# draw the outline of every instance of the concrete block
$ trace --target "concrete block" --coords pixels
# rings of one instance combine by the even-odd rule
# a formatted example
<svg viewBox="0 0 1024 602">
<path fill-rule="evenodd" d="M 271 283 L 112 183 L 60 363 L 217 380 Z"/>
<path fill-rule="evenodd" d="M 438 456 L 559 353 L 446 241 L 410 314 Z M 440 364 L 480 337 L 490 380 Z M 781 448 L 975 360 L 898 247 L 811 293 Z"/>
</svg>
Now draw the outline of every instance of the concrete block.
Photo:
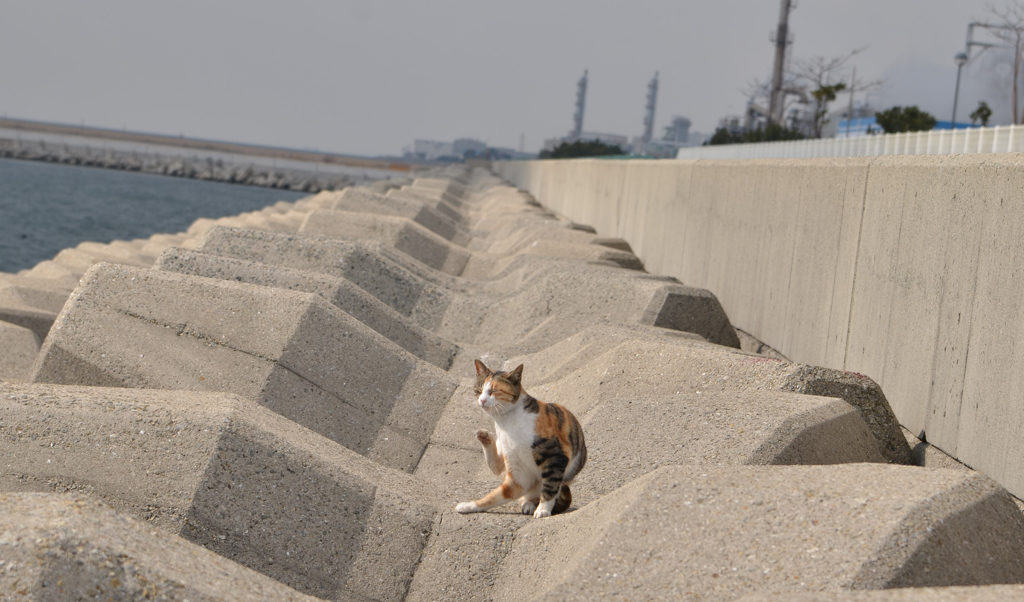
<svg viewBox="0 0 1024 602">
<path fill-rule="evenodd" d="M 40 339 L 34 332 L 26 328 L 0 320 L 0 381 L 19 382 L 29 380 L 31 373 L 31 369 L 40 348 Z"/>
<path fill-rule="evenodd" d="M 0 586 L 8 599 L 45 600 L 75 600 L 98 599 L 125 600 L 234 600 L 255 602 L 265 600 L 312 601 L 317 599 L 302 594 L 276 581 L 175 536 L 152 531 L 145 523 L 116 513 L 101 504 L 86 498 L 40 494 L 0 494 L 0 553 L 5 565 L 0 575 Z"/>
<path fill-rule="evenodd" d="M 219 228 L 209 230 L 199 248 L 202 252 L 343 276 L 420 325 L 451 341 L 494 344 L 518 341 L 518 354 L 539 350 L 602 319 L 661 325 L 694 332 L 716 343 L 739 346 L 729 321 L 708 293 L 630 271 L 549 258 L 523 256 L 505 269 L 504 282 L 493 282 L 492 291 L 455 279 L 430 281 L 426 272 L 411 273 L 412 264 L 398 264 L 398 258 L 378 246 L 313 236 L 288 236 L 235 229 Z"/>
<path fill-rule="evenodd" d="M 47 336 L 58 313 L 24 305 L 9 301 L 0 302 L 0 321 L 10 323 L 32 331 L 40 341 L 44 340 Z"/>
<path fill-rule="evenodd" d="M 369 184 L 366 188 L 373 192 L 380 194 L 386 194 L 389 190 L 400 187 L 409 181 L 403 178 L 404 179 L 393 179 L 379 180 Z"/>
<path fill-rule="evenodd" d="M 447 194 L 439 194 L 435 192 L 416 188 L 402 187 L 403 188 L 389 190 L 386 196 L 394 200 L 425 204 L 441 215 L 459 224 L 465 225 L 468 221 L 466 214 L 467 209 L 462 200 Z"/>
<path fill-rule="evenodd" d="M 76 287 L 81 276 L 77 271 L 49 260 L 37 264 L 32 268 L 18 272 L 18 276 L 35 280 L 40 280 L 52 282 L 55 286 L 66 289 L 70 291 Z"/>
<path fill-rule="evenodd" d="M 596 405 L 606 400 L 642 395 L 655 399 L 667 399 L 676 395 L 730 393 L 745 391 L 782 391 L 842 399 L 856 409 L 871 432 L 883 457 L 891 463 L 911 464 L 910 449 L 884 394 L 875 382 L 862 375 L 793 363 L 665 337 L 655 340 L 645 340 L 620 330 L 607 333 L 608 325 L 598 325 L 532 357 L 527 355 L 512 358 L 513 362 L 544 367 L 537 382 L 545 384 L 552 401 L 567 404 L 573 396 L 586 398 L 590 404 Z M 583 369 L 601 377 L 582 394 L 570 379 L 564 385 L 555 382 Z M 562 364 L 555 363 L 554 358 L 562 358 Z"/>
<path fill-rule="evenodd" d="M 508 267 L 515 264 L 516 257 L 524 255 L 571 259 L 583 262 L 640 271 L 644 269 L 639 259 L 634 254 L 598 245 L 566 243 L 549 240 L 538 240 L 518 250 L 510 257 L 497 256 L 480 252 L 474 252 L 460 275 L 465 278 L 482 280 L 493 279 L 495 275 L 506 274 Z"/>
<path fill-rule="evenodd" d="M 34 385 L 0 385 L 0 407 L 3 411 L 1 457 L 7 469 L 0 477 L 0 490 L 85 493 L 116 509 L 274 578 L 306 594 L 333 599 L 362 596 L 380 600 L 400 600 L 408 588 L 435 510 L 428 486 L 400 472 L 388 470 L 245 399 L 229 394 Z"/>
<path fill-rule="evenodd" d="M 29 270 L 25 270 L 18 274 L 13 274 L 0 272 L 0 288 L 17 287 L 43 291 L 50 293 L 57 293 L 66 297 L 74 288 L 74 286 L 67 287 L 52 279 L 34 278 L 30 276 L 22 275 Z M 74 284 L 77 286 L 77 279 Z"/>
<path fill-rule="evenodd" d="M 317 295 L 125 266 L 100 264 L 89 272 L 64 309 L 36 364 L 33 381 L 43 383 L 233 392 L 264 405 L 278 413 L 386 465 L 411 471 L 418 461 L 439 415 L 458 383 L 442 370 L 422 361 Z"/>
<path fill-rule="evenodd" d="M 741 595 L 769 591 L 781 594 L 826 590 L 1019 583 L 1024 579 L 1024 520 L 1004 489 L 977 473 L 869 464 L 822 467 L 664 467 L 579 510 L 549 521 L 530 521 L 515 533 L 515 542 L 503 561 L 490 596 L 505 600 L 528 586 L 538 598 L 566 600 L 623 599 L 643 595 L 669 599 L 734 600 Z"/>
<path fill-rule="evenodd" d="M 855 408 L 840 399 L 776 392 L 717 392 L 684 393 L 680 390 L 674 395 L 638 391 L 626 397 L 605 398 L 580 418 L 586 437 L 588 452 L 588 471 L 573 484 L 574 496 L 581 506 L 663 465 L 817 465 L 868 462 L 885 463 L 875 440 Z"/>
<path fill-rule="evenodd" d="M 184 233 L 176 234 L 155 234 L 149 238 L 142 248 L 142 252 L 156 257 L 166 249 L 171 247 L 178 246 L 189 237 Z"/>
<path fill-rule="evenodd" d="M 149 256 L 120 252 L 116 250 L 103 252 L 92 249 L 85 249 L 73 248 L 61 250 L 54 259 L 55 263 L 66 266 L 71 269 L 83 273 L 92 265 L 101 261 L 143 267 L 150 267 L 155 259 Z"/>
<path fill-rule="evenodd" d="M 142 240 L 133 241 L 115 240 L 109 243 L 100 243 L 88 241 L 83 242 L 76 246 L 75 249 L 101 257 L 110 262 L 114 258 L 122 259 L 121 263 L 126 263 L 132 265 L 139 265 L 143 267 L 150 267 L 157 256 L 148 254 L 141 251 L 146 241 Z"/>
<path fill-rule="evenodd" d="M 424 328 L 433 329 L 440 323 L 451 301 L 452 293 L 444 287 L 437 286 L 409 269 L 410 265 L 400 263 L 394 259 L 409 259 L 403 253 L 401 258 L 386 255 L 380 243 L 358 242 L 311 236 L 293 236 L 233 228 L 218 227 L 209 230 L 197 248 L 200 252 L 286 267 L 317 272 L 347 279 L 402 314 L 411 318 Z"/>
<path fill-rule="evenodd" d="M 13 284 L 7 285 L 0 281 L 0 305 L 30 307 L 58 314 L 66 301 L 70 291 L 50 286 L 43 287 L 27 284 Z"/>
<path fill-rule="evenodd" d="M 2 491 L 64 492 L 95 498 L 162 531 L 177 535 L 308 594 L 330 599 L 369 598 L 400 601 L 407 588 L 435 512 L 425 486 L 401 472 L 388 470 L 252 402 L 227 394 L 30 385 L 0 385 L 0 404 L 4 416 L 0 454 L 7 469 L 0 478 Z"/>
<path fill-rule="evenodd" d="M 458 346 L 417 325 L 411 320 L 346 279 L 313 272 L 179 249 L 170 249 L 162 254 L 154 267 L 160 270 L 210 278 L 214 278 L 317 294 L 333 305 L 346 312 L 412 354 L 445 370 L 449 369 L 458 350 Z"/>
<path fill-rule="evenodd" d="M 736 464 L 786 465 L 885 462 L 876 439 L 854 407 L 840 399 L 771 391 L 693 391 L 674 377 L 669 366 L 656 366 L 657 376 L 633 373 L 614 376 L 607 364 L 616 358 L 615 352 L 595 358 L 596 370 L 581 369 L 545 385 L 534 386 L 528 367 L 524 372 L 524 388 L 536 398 L 565 405 L 580 421 L 586 436 L 588 459 L 586 471 L 573 485 L 574 502 L 580 507 L 659 467 L 679 464 L 717 466 Z M 494 486 L 493 477 L 484 468 L 482 455 L 473 434 L 479 429 L 494 430 L 489 418 L 476 406 L 473 377 L 464 379 L 440 419 L 416 474 L 436 481 L 452 500 L 461 491 L 466 498 L 476 498 Z M 659 355 L 670 355 L 669 348 L 662 347 Z"/>
<path fill-rule="evenodd" d="M 1024 585 L 989 585 L 975 587 L 913 588 L 892 589 L 877 591 L 863 590 L 859 591 L 792 593 L 784 595 L 766 593 L 741 597 L 737 602 L 1002 602 L 1024 602 Z"/>
<path fill-rule="evenodd" d="M 435 269 L 453 276 L 461 275 L 470 256 L 468 252 L 424 227 L 406 218 L 344 211 L 317 210 L 310 213 L 299 230 L 301 234 L 375 240 L 391 246 Z"/>
<path fill-rule="evenodd" d="M 407 218 L 419 224 L 438 235 L 461 246 L 465 246 L 471 236 L 460 226 L 458 221 L 430 206 L 422 202 L 405 199 L 397 196 L 387 196 L 374 193 L 364 188 L 349 187 L 344 190 L 333 204 L 328 204 L 327 209 L 388 215 Z"/>
</svg>

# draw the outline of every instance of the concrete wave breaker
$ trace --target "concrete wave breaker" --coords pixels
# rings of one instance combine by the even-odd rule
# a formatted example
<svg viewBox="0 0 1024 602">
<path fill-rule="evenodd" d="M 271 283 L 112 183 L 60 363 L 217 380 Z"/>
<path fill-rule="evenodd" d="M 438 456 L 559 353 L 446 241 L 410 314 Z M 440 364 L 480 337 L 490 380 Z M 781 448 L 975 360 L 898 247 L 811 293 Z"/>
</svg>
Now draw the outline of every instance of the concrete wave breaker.
<svg viewBox="0 0 1024 602">
<path fill-rule="evenodd" d="M 24 494 L 0 494 L 0 586 L 6 600 L 170 600 L 308 601 L 317 600 L 183 539 L 152 530 L 145 523 L 129 518 L 87 498 L 28 493 Z"/>
<path fill-rule="evenodd" d="M 595 325 L 542 351 L 509 359 L 511 366 L 522 363 L 539 367 L 533 381 L 541 383 L 536 392 L 555 402 L 591 406 L 609 399 L 645 398 L 662 400 L 673 399 L 680 395 L 709 395 L 767 391 L 784 391 L 842 399 L 855 408 L 871 432 L 879 451 L 889 463 L 910 464 L 911 450 L 883 393 L 876 383 L 863 375 L 746 354 L 719 346 L 703 344 L 658 330 L 604 323 Z"/>
<path fill-rule="evenodd" d="M 975 473 L 870 464 L 819 467 L 665 467 L 635 481 L 577 511 L 548 522 L 504 515 L 500 528 L 509 538 L 493 538 L 481 545 L 466 525 L 498 522 L 485 515 L 446 517 L 433 535 L 407 600 L 512 599 L 529 590 L 534 600 L 654 599 L 734 600 L 743 594 L 769 590 L 783 597 L 813 590 L 869 589 L 1020 582 L 1024 577 L 1024 520 L 1008 493 L 992 481 Z"/>
<path fill-rule="evenodd" d="M 442 278 L 430 278 L 408 262 L 400 263 L 384 252 L 379 244 L 311 236 L 295 236 L 218 227 L 210 230 L 197 250 L 201 252 L 318 272 L 347 279 L 424 327 L 449 340 L 498 344 L 515 341 L 524 346 L 524 352 L 541 349 L 586 327 L 595 320 L 614 319 L 693 332 L 713 342 L 738 347 L 739 341 L 718 301 L 709 292 L 633 271 L 584 264 L 574 261 L 538 257 L 522 263 L 517 271 L 496 282 L 450 282 Z"/>
<path fill-rule="evenodd" d="M 183 538 L 306 593 L 332 599 L 363 596 L 384 600 L 400 600 L 408 586 L 435 513 L 424 488 L 403 472 L 388 470 L 250 401 L 229 394 L 0 384 L 0 458 L 7 469 L 0 476 L 0 491 L 68 492 L 95 498 L 144 522 L 147 535 L 153 527 Z"/>
<path fill-rule="evenodd" d="M 363 188 L 350 187 L 333 194 L 333 201 L 325 207 L 332 210 L 362 212 L 408 218 L 445 239 L 463 247 L 469 243 L 471 235 L 460 223 L 462 216 L 456 212 L 454 216 L 445 213 L 418 198 L 407 198 L 391 193 L 387 195 L 379 195 Z"/>
<path fill-rule="evenodd" d="M 313 293 L 357 319 L 414 355 L 445 370 L 449 369 L 458 350 L 458 346 L 417 325 L 410 319 L 346 279 L 309 271 L 174 248 L 164 252 L 154 265 L 155 269 L 210 278 L 216 278 L 276 288 Z"/>
<path fill-rule="evenodd" d="M 316 295 L 146 269 L 100 264 L 89 270 L 65 307 L 41 351 L 32 382 L 63 384 L 235 392 L 388 466 L 411 470 L 417 464 L 438 417 L 458 383 L 438 367 L 424 362 Z"/>
<path fill-rule="evenodd" d="M 972 587 L 916 588 L 893 589 L 878 591 L 863 591 L 825 592 L 781 595 L 758 594 L 741 597 L 737 602 L 1019 602 L 1024 601 L 1024 585 L 989 585 Z"/>
<path fill-rule="evenodd" d="M 918 460 L 878 384 L 862 376 L 749 353 L 712 293 L 645 272 L 628 244 L 557 214 L 483 170 L 453 164 L 427 174 L 316 196 L 229 218 L 196 221 L 188 232 L 108 245 L 84 244 L 21 275 L 0 275 L 0 307 L 41 312 L 38 324 L 0 322 L 0 341 L 22 355 L 0 355 L 0 377 L 36 382 L 0 386 L 0 531 L 0 587 L 44 599 L 58 588 L 110 597 L 300 599 L 304 596 L 355 601 L 670 599 L 730 600 L 837 599 L 861 600 L 1024 598 L 1014 582 L 1024 583 L 1024 516 L 1008 493 L 991 480 L 951 461 L 949 471 L 903 465 Z M 538 521 L 510 504 L 481 514 L 457 515 L 453 506 L 496 487 L 473 433 L 494 424 L 475 404 L 472 358 L 502 370 L 524 363 L 523 387 L 541 400 L 566 405 L 583 424 L 590 460 L 573 485 L 573 505 L 566 513 Z"/>
<path fill-rule="evenodd" d="M 805 465 L 867 462 L 886 463 L 874 438 L 855 408 L 840 399 L 767 391 L 754 392 L 666 393 L 638 384 L 630 394 L 596 400 L 587 396 L 559 400 L 581 421 L 586 437 L 588 452 L 587 476 L 573 484 L 573 499 L 581 507 L 641 476 L 668 465 Z M 474 379 L 465 379 L 441 418 L 415 474 L 434 483 L 453 500 L 461 496 L 480 497 L 495 486 L 495 479 L 484 464 L 480 447 L 473 434 L 480 429 L 493 431 L 491 420 L 465 399 L 473 399 Z"/>
</svg>

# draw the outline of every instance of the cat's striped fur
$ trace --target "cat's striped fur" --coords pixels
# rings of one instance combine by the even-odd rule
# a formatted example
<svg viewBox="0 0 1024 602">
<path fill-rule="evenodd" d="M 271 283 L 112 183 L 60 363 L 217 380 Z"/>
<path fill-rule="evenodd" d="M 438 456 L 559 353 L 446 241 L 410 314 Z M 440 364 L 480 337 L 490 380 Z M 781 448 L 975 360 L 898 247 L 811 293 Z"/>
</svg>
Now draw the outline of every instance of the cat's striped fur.
<svg viewBox="0 0 1024 602">
<path fill-rule="evenodd" d="M 563 406 L 538 400 L 525 392 L 521 384 L 523 364 L 509 372 L 492 372 L 480 360 L 476 360 L 478 404 L 495 420 L 496 437 L 483 430 L 477 431 L 477 439 L 482 445 L 487 465 L 494 474 L 504 477 L 500 486 L 479 500 L 457 504 L 456 510 L 461 513 L 480 512 L 518 498 L 523 512 L 541 518 L 564 511 L 570 506 L 572 500 L 570 485 L 585 465 L 587 454 L 582 429 L 576 418 Z"/>
</svg>

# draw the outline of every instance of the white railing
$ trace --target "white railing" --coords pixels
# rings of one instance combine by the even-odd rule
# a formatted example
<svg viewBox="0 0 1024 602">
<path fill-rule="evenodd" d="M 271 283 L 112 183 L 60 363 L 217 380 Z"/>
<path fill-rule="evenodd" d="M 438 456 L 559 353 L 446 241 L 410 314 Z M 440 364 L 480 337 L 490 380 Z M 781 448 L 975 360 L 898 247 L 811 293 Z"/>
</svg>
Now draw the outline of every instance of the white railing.
<svg viewBox="0 0 1024 602">
<path fill-rule="evenodd" d="M 748 143 L 680 148 L 677 154 L 676 159 L 736 159 L 781 158 L 846 157 L 890 155 L 919 155 L 1024 152 L 1024 124 L 978 128 L 873 135 L 847 138 L 833 138 L 757 143 Z"/>
</svg>

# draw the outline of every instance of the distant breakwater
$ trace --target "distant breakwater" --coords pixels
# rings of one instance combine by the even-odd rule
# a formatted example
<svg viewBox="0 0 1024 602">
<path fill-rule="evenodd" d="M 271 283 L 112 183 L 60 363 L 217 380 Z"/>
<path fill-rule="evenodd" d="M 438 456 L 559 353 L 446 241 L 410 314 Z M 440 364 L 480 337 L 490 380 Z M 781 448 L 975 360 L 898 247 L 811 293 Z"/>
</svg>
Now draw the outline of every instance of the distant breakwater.
<svg viewBox="0 0 1024 602">
<path fill-rule="evenodd" d="M 175 155 L 163 156 L 159 153 L 150 153 L 31 141 L 0 139 L 0 158 L 48 162 L 147 173 L 152 174 L 313 193 L 323 190 L 339 189 L 373 179 L 346 174 L 318 172 L 311 163 L 309 170 L 256 164 L 246 161 L 244 156 L 237 156 L 237 161 L 230 158 L 190 157 Z"/>
</svg>

